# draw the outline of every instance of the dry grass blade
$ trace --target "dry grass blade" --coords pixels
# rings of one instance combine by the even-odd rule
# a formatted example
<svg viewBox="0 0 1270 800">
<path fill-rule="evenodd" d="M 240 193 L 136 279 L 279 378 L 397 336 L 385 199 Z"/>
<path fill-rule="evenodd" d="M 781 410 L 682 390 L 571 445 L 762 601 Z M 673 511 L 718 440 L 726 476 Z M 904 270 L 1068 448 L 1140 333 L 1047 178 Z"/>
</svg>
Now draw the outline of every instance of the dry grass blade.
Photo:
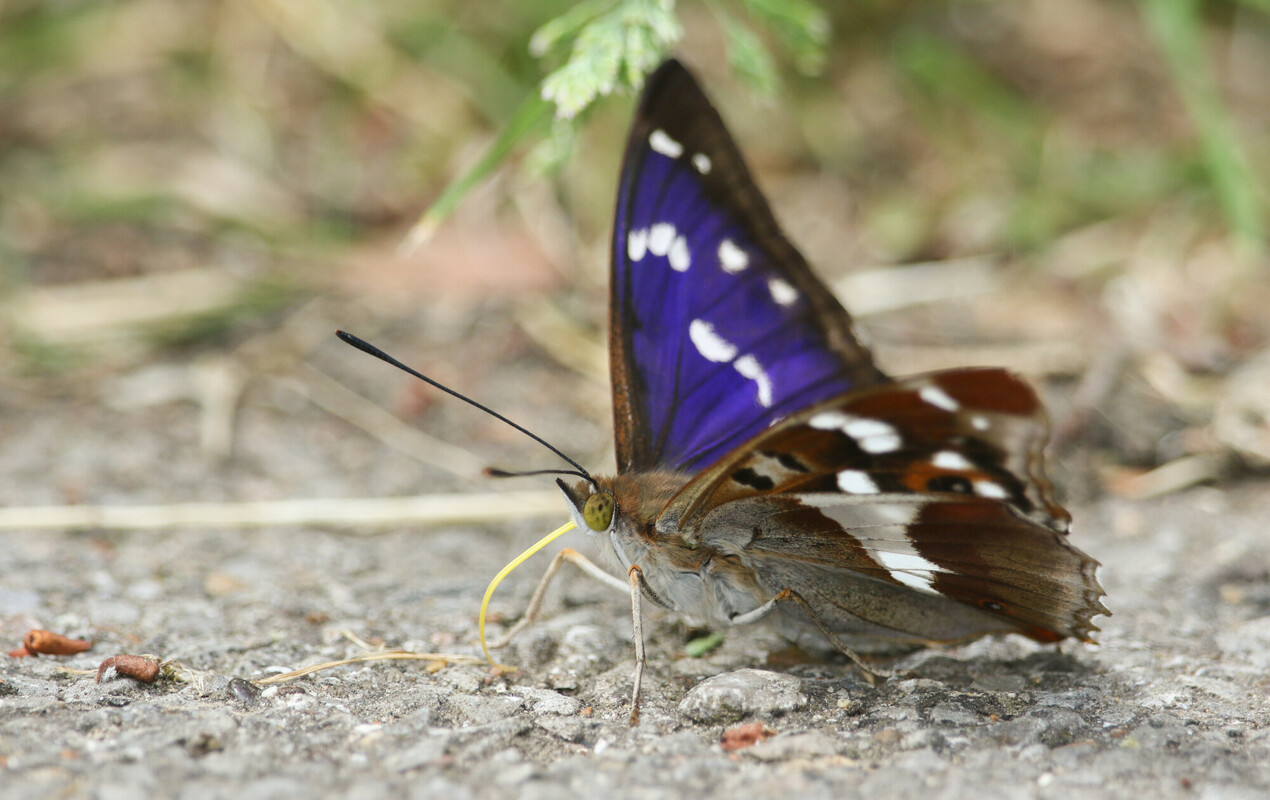
<svg viewBox="0 0 1270 800">
<path fill-rule="evenodd" d="M 988 257 L 972 257 L 945 261 L 921 263 L 853 272 L 836 281 L 832 287 L 837 297 L 849 299 L 849 309 L 857 318 L 913 306 L 992 292 L 1000 288 L 1001 283 L 996 271 L 996 259 Z"/>
<path fill-rule="evenodd" d="M 1227 459 L 1221 454 L 1195 454 L 1176 459 L 1149 471 L 1132 477 L 1113 487 L 1122 497 L 1140 500 L 1156 497 L 1182 490 L 1220 477 L 1227 466 Z"/>
<path fill-rule="evenodd" d="M 470 452 L 416 429 L 310 365 L 302 364 L 298 369 L 304 380 L 286 380 L 285 385 L 301 394 L 319 407 L 361 429 L 380 441 L 418 460 L 464 478 L 476 477 L 482 474 L 485 464 Z"/>
<path fill-rule="evenodd" d="M 93 345 L 145 330 L 149 326 L 205 314 L 230 305 L 242 289 L 242 281 L 220 269 L 208 268 L 142 275 L 137 277 L 102 281 L 85 281 L 71 285 L 31 288 L 16 294 L 7 304 L 7 315 L 17 329 L 42 341 L 61 344 Z"/>
<path fill-rule="evenodd" d="M 470 655 L 438 653 L 419 653 L 403 650 L 392 650 L 366 654 L 336 661 L 320 663 L 282 674 L 254 681 L 255 685 L 264 686 L 285 683 L 307 675 L 345 665 L 381 660 L 420 660 L 443 665 L 456 664 L 466 664 L 473 665 L 486 663 L 484 658 Z"/>
<path fill-rule="evenodd" d="M 544 300 L 524 303 L 517 306 L 515 314 L 516 322 L 531 340 L 558 362 L 606 387 L 609 386 L 608 348 L 604 343 L 588 333 L 574 320 L 552 303 Z"/>
<path fill-rule="evenodd" d="M 254 528 L 278 526 L 386 527 L 404 525 L 438 525 L 476 523 L 562 515 L 563 510 L 558 494 L 552 490 L 479 494 L 453 494 L 390 498 L 326 499 L 122 506 L 48 506 L 0 508 L 0 530 L 66 530 L 89 529 L 128 530 L 164 530 L 176 528 Z"/>
</svg>

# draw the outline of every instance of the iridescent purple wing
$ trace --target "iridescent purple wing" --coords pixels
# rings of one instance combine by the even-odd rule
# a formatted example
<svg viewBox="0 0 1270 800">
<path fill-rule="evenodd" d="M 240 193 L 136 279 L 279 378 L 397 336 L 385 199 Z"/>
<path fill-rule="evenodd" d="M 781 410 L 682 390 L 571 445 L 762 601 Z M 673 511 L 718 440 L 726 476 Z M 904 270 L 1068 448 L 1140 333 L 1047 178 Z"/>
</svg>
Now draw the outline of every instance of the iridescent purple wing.
<svg viewBox="0 0 1270 800">
<path fill-rule="evenodd" d="M 810 270 L 804 258 L 783 235 L 722 121 L 687 69 L 672 59 L 650 76 L 632 127 L 619 187 L 612 253 L 610 340 L 618 467 L 621 472 L 659 467 L 695 470 L 709 464 L 782 417 L 837 394 L 885 380 L 853 332 L 849 314 Z"/>
</svg>

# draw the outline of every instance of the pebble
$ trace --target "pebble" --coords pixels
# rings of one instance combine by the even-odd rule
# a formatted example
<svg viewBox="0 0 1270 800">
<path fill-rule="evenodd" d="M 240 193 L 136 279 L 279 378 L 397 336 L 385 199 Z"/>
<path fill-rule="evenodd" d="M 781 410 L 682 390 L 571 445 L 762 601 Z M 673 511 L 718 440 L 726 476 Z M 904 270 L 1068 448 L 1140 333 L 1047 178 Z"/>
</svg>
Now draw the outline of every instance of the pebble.
<svg viewBox="0 0 1270 800">
<path fill-rule="evenodd" d="M 526 706 L 536 713 L 564 716 L 571 716 L 580 712 L 583 703 L 576 699 L 551 690 L 525 686 L 515 686 L 509 691 L 514 695 L 520 696 Z"/>
<path fill-rule="evenodd" d="M 800 679 L 790 675 L 754 669 L 742 669 L 709 678 L 691 689 L 679 704 L 679 714 L 702 724 L 728 724 L 750 716 L 766 717 L 777 716 L 803 708 L 809 702 L 802 692 Z"/>
</svg>

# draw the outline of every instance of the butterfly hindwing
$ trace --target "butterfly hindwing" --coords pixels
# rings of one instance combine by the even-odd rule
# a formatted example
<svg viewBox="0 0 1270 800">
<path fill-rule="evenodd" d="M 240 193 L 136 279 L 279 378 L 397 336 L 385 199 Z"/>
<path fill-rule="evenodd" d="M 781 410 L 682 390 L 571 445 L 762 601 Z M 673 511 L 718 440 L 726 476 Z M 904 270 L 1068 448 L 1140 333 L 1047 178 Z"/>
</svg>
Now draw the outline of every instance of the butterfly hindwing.
<svg viewBox="0 0 1270 800">
<path fill-rule="evenodd" d="M 782 420 L 694 478 L 667 509 L 681 527 L 692 526 L 707 510 L 746 497 L 813 492 L 840 492 L 859 495 L 887 493 L 943 494 L 973 496 L 1006 503 L 1021 515 L 1058 532 L 1065 532 L 1070 521 L 1067 512 L 1055 501 L 1041 465 L 1048 425 L 1038 398 L 1026 382 L 1004 369 L 978 368 L 945 371 L 882 383 L 825 401 Z"/>
<path fill-rule="evenodd" d="M 660 467 L 694 470 L 717 459 L 776 420 L 816 402 L 882 380 L 868 352 L 856 339 L 849 315 L 811 272 L 802 256 L 784 237 L 716 111 L 683 66 L 670 60 L 649 78 L 631 133 L 620 182 L 613 240 L 610 339 L 619 472 Z"/>
<path fill-rule="evenodd" d="M 691 480 L 660 515 L 658 528 L 670 524 L 709 547 L 710 529 L 739 519 L 755 533 L 744 552 L 758 575 L 784 588 L 826 595 L 818 605 L 830 619 L 836 604 L 851 597 L 851 607 L 841 609 L 841 625 L 854 635 L 893 630 L 897 639 L 952 640 L 1007 628 L 1048 642 L 1066 636 L 1089 638 L 1092 615 L 1103 613 L 1093 560 L 1066 542 L 1069 515 L 1053 498 L 1040 464 L 1047 426 L 1040 402 L 1027 384 L 1004 369 L 961 369 L 884 383 L 829 400 L 779 422 Z M 909 597 L 909 601 L 863 602 L 862 596 Z M 955 610 L 949 601 L 978 611 L 972 614 Z"/>
<path fill-rule="evenodd" d="M 742 557 L 769 593 L 790 589 L 805 597 L 825 626 L 847 636 L 930 643 L 962 641 L 993 633 L 1017 632 L 1046 643 L 1070 636 L 1087 641 L 1095 629 L 1090 618 L 1106 612 L 1094 574 L 1097 563 L 1069 544 L 1062 535 L 1017 516 L 1008 506 L 988 499 L 894 494 L 869 495 L 819 494 L 757 498 L 738 502 L 721 511 L 723 518 L 744 519 L 753 532 Z M 706 548 L 714 534 L 706 534 Z"/>
</svg>

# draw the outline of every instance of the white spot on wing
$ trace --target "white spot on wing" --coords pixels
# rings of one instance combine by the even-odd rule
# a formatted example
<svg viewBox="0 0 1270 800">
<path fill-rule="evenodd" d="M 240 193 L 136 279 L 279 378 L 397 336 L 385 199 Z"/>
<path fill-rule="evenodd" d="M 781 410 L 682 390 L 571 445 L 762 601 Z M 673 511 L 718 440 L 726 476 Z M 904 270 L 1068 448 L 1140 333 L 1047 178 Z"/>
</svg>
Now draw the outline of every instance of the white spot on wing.
<svg viewBox="0 0 1270 800">
<path fill-rule="evenodd" d="M 768 281 L 769 291 L 774 301 L 780 305 L 785 306 L 790 305 L 798 299 L 799 294 L 795 288 L 787 282 L 778 278 L 773 278 Z"/>
<path fill-rule="evenodd" d="M 721 363 L 728 362 L 736 357 L 738 350 L 735 346 L 721 337 L 710 323 L 700 319 L 693 319 L 689 325 L 689 336 L 699 353 L 709 361 Z"/>
<path fill-rule="evenodd" d="M 630 260 L 634 262 L 640 261 L 647 254 L 649 233 L 647 229 L 635 229 L 628 232 L 627 249 L 627 253 Z"/>
<path fill-rule="evenodd" d="M 727 272 L 734 274 L 744 270 L 748 266 L 749 257 L 742 249 L 729 239 L 723 239 L 719 245 L 718 254 L 722 268 Z"/>
<path fill-rule="evenodd" d="M 747 354 L 736 359 L 734 367 L 741 375 L 756 382 L 757 386 L 757 399 L 761 406 L 770 407 L 772 400 L 772 386 L 770 378 L 753 355 Z"/>
<path fill-rule="evenodd" d="M 973 487 L 976 494 L 985 498 L 998 499 L 1007 499 L 1009 496 L 1005 489 L 1001 485 L 991 481 L 983 480 L 973 482 Z"/>
<path fill-rule="evenodd" d="M 683 272 L 687 270 L 691 263 L 691 254 L 687 246 L 685 238 L 681 235 L 676 237 L 673 241 L 669 249 L 668 255 L 671 268 L 679 272 Z"/>
<path fill-rule="evenodd" d="M 820 509 L 824 514 L 848 529 L 868 529 L 868 538 L 875 541 L 886 540 L 898 541 L 900 547 L 911 547 L 905 528 L 916 518 L 926 501 L 916 496 L 879 495 L 869 496 L 824 493 L 800 495 L 801 503 Z"/>
<path fill-rule="evenodd" d="M 949 470 L 970 470 L 974 469 L 974 465 L 966 458 L 961 454 L 951 451 L 940 451 L 933 456 L 932 463 L 937 468 Z"/>
<path fill-rule="evenodd" d="M 971 425 L 977 430 L 983 431 L 988 429 L 990 426 L 990 421 L 985 417 L 981 415 L 975 415 L 971 417 Z"/>
<path fill-rule="evenodd" d="M 937 566 L 919 555 L 910 553 L 894 553 L 882 551 L 872 551 L 871 555 L 877 559 L 891 574 L 898 581 L 913 588 L 924 591 L 932 590 L 934 572 L 939 570 Z"/>
<path fill-rule="evenodd" d="M 877 454 L 892 452 L 899 449 L 902 444 L 902 439 L 894 427 L 882 421 L 868 418 L 852 418 L 847 421 L 843 428 L 844 432 L 857 442 L 859 447 L 866 452 Z"/>
<path fill-rule="evenodd" d="M 652 254 L 659 257 L 667 254 L 675 238 L 675 226 L 670 223 L 658 223 L 650 226 L 647 247 Z"/>
<path fill-rule="evenodd" d="M 919 397 L 928 404 L 950 412 L 957 412 L 960 408 L 960 404 L 942 389 L 932 385 L 921 388 L 919 392 Z"/>
<path fill-rule="evenodd" d="M 849 421 L 849 417 L 844 413 L 837 411 L 825 411 L 815 415 L 808 420 L 808 425 L 813 428 L 821 430 L 827 430 L 840 429 Z"/>
<path fill-rule="evenodd" d="M 837 480 L 838 486 L 842 491 L 852 494 L 876 494 L 880 491 L 877 485 L 867 473 L 855 470 L 843 470 L 838 473 Z"/>
<path fill-rule="evenodd" d="M 683 152 L 683 146 L 677 141 L 672 138 L 662 129 L 656 129 L 649 136 L 649 145 L 653 150 L 669 157 L 677 159 Z"/>
<path fill-rule="evenodd" d="M 702 153 L 697 153 L 692 158 L 692 163 L 699 173 L 703 174 L 708 174 L 713 166 L 708 156 Z"/>
</svg>

